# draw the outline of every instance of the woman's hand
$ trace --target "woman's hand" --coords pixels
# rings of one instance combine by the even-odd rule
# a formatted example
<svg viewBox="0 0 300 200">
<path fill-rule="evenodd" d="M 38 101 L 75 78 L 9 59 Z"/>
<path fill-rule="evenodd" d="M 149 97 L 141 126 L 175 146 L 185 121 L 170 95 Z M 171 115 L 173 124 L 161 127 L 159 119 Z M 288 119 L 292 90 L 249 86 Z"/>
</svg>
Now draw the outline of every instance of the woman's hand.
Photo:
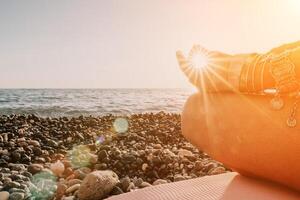
<svg viewBox="0 0 300 200">
<path fill-rule="evenodd" d="M 233 86 L 228 81 L 228 68 L 231 63 L 233 56 L 229 55 L 219 52 L 213 51 L 209 51 L 199 45 L 194 45 L 190 51 L 187 58 L 181 51 L 177 51 L 176 55 L 180 68 L 187 77 L 192 84 L 197 87 L 199 91 L 206 92 L 210 92 L 233 91 Z"/>
</svg>

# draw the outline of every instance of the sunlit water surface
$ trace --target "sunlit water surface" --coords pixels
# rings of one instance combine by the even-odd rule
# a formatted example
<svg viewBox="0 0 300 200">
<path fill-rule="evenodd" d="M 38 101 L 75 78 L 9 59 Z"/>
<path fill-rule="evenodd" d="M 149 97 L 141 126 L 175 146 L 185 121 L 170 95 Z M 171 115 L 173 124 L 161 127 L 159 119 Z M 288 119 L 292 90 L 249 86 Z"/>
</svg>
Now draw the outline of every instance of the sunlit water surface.
<svg viewBox="0 0 300 200">
<path fill-rule="evenodd" d="M 19 114 L 34 114 L 45 117 L 92 115 L 97 115 L 115 114 L 119 115 L 136 113 L 153 112 L 166 111 L 164 112 L 180 113 L 185 101 L 192 91 L 187 89 L 0 89 L 0 115 L 5 115 L 14 113 Z"/>
</svg>

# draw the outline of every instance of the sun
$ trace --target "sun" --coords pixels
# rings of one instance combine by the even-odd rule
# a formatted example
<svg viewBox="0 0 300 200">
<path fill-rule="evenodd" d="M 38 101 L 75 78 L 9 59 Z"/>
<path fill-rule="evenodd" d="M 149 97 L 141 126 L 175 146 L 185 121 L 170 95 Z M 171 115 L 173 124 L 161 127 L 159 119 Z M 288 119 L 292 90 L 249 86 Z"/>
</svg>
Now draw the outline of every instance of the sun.
<svg viewBox="0 0 300 200">
<path fill-rule="evenodd" d="M 198 69 L 200 69 L 205 68 L 208 64 L 208 57 L 202 53 L 201 52 L 197 52 L 199 53 L 196 53 L 191 56 L 191 60 L 190 60 L 193 66 L 194 67 Z"/>
<path fill-rule="evenodd" d="M 206 49 L 199 45 L 194 45 L 190 51 L 189 54 L 188 59 L 191 65 L 191 67 L 198 70 L 206 68 L 209 64 L 209 51 L 206 50 Z"/>
</svg>

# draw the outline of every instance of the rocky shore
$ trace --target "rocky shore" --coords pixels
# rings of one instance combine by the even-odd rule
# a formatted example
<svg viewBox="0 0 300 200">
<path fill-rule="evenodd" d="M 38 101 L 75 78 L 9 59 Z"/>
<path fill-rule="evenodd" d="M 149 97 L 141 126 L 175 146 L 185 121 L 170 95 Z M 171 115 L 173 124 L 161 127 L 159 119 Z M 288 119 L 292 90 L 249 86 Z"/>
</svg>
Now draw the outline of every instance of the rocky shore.
<svg viewBox="0 0 300 200">
<path fill-rule="evenodd" d="M 20 115 L 0 116 L 0 199 L 5 200 L 9 199 L 14 200 L 30 199 L 35 200 L 53 199 L 60 200 L 74 200 L 103 199 L 111 196 L 133 191 L 145 187 L 209 175 L 224 173 L 228 171 L 222 164 L 213 160 L 204 153 L 199 151 L 183 138 L 181 134 L 180 115 L 161 112 L 155 113 L 136 114 L 122 117 L 110 115 L 98 117 L 83 117 L 69 118 L 65 117 L 57 118 L 42 118 L 32 115 Z"/>
</svg>

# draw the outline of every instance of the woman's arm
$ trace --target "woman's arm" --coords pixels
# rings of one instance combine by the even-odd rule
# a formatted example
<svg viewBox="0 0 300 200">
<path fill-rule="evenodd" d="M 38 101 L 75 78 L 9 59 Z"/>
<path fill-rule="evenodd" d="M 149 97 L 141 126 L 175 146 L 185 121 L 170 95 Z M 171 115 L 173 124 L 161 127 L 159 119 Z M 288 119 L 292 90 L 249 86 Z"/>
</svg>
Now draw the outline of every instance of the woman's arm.
<svg viewBox="0 0 300 200">
<path fill-rule="evenodd" d="M 208 65 L 201 70 L 193 68 L 190 60 L 179 51 L 177 53 L 177 58 L 181 69 L 188 78 L 191 83 L 200 90 L 198 91 L 215 92 L 233 91 L 247 93 L 260 92 L 265 89 L 276 87 L 276 82 L 271 72 L 272 65 L 270 61 L 274 60 L 286 51 L 290 51 L 288 58 L 295 67 L 295 73 L 298 80 L 300 80 L 300 41 L 293 43 L 284 45 L 274 49 L 265 54 L 246 54 L 230 55 L 222 53 L 223 52 L 209 51 L 199 46 L 194 46 L 191 51 L 195 48 L 202 49 L 208 58 Z M 238 84 L 231 81 L 232 77 L 239 80 Z M 248 86 L 245 88 L 245 80 Z M 242 76 L 245 79 L 241 79 Z"/>
</svg>

